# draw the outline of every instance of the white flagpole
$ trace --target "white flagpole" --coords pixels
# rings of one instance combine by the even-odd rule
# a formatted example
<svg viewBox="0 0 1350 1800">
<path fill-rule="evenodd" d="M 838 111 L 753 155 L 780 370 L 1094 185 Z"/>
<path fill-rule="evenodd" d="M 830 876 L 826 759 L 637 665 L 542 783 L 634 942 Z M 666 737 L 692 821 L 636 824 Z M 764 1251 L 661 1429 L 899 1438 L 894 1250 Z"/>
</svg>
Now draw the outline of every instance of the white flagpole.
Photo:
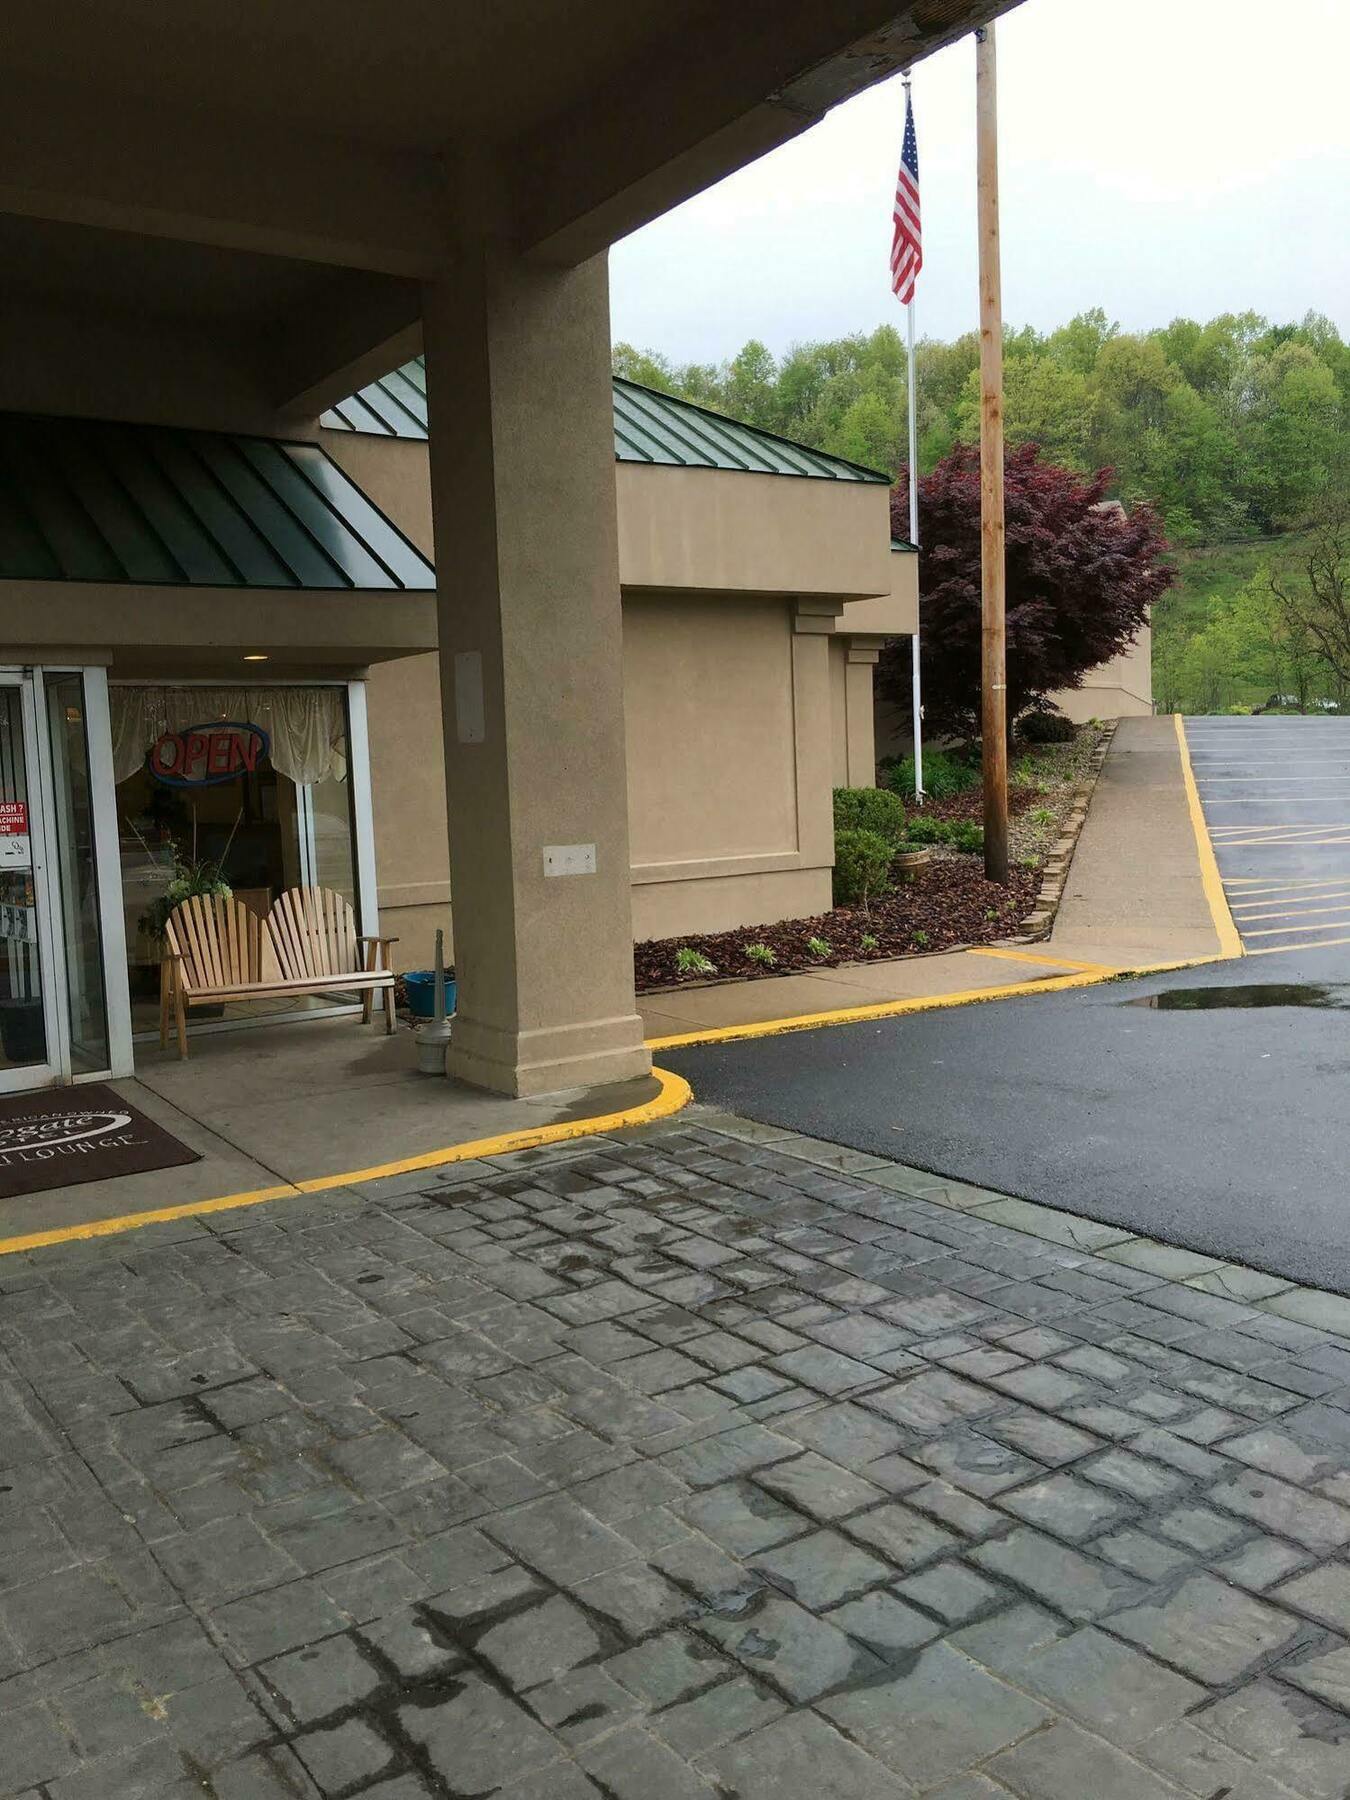
<svg viewBox="0 0 1350 1800">
<path fill-rule="evenodd" d="M 915 303 L 912 296 L 907 306 L 908 350 L 908 435 L 909 537 L 917 555 L 919 541 L 918 522 L 917 413 L 915 336 Z M 912 662 L 911 676 L 913 727 L 913 751 L 915 770 L 915 798 L 921 805 L 924 799 L 922 732 L 922 699 L 920 661 L 920 627 L 916 598 L 916 614 L 915 629 L 911 640 Z M 904 79 L 907 114 L 910 100 L 911 79 L 907 70 Z"/>
</svg>

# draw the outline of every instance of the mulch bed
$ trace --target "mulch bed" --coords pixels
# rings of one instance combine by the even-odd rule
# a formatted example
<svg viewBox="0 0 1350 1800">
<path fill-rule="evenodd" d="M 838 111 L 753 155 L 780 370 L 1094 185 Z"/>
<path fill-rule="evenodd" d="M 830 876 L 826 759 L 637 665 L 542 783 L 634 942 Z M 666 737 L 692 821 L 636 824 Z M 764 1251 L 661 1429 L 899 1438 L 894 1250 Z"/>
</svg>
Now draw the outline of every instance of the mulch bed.
<svg viewBox="0 0 1350 1800">
<path fill-rule="evenodd" d="M 949 949 L 957 945 L 990 942 L 1010 936 L 1034 902 L 1039 876 L 1023 867 L 1012 870 L 1007 888 L 985 880 L 978 858 L 933 861 L 912 883 L 871 904 L 870 910 L 839 908 L 819 916 L 705 935 L 645 942 L 634 946 L 636 986 L 640 992 L 678 985 L 698 985 L 720 978 L 764 978 L 805 970 Z M 677 952 L 684 946 L 699 951 L 714 963 L 716 975 L 678 973 Z M 765 944 L 775 952 L 776 962 L 768 968 L 750 959 L 745 952 L 751 944 Z M 813 956 L 805 946 L 815 936 L 832 946 L 829 956 Z M 864 935 L 877 939 L 875 948 L 861 948 Z"/>
</svg>

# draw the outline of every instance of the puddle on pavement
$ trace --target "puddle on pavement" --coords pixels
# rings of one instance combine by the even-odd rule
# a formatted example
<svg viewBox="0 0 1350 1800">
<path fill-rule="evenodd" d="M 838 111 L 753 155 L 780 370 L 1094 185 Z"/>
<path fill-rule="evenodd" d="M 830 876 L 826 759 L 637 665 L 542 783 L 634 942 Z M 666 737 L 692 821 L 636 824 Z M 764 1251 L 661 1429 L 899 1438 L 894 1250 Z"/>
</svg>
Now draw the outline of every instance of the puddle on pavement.
<svg viewBox="0 0 1350 1800">
<path fill-rule="evenodd" d="M 1125 1004 L 1159 1010 L 1213 1010 L 1276 1007 L 1297 1007 L 1327 1009 L 1344 1009 L 1350 1005 L 1346 987 L 1338 985 L 1269 983 L 1222 986 L 1176 988 L 1133 998 Z"/>
</svg>

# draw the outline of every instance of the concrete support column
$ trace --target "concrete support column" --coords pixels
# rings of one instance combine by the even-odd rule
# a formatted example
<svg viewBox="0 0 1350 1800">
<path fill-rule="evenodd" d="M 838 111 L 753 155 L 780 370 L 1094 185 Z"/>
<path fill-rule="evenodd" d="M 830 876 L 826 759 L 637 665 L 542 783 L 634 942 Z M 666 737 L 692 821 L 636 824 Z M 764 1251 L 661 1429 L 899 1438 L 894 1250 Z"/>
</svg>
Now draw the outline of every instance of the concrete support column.
<svg viewBox="0 0 1350 1800">
<path fill-rule="evenodd" d="M 880 637 L 853 635 L 847 639 L 846 668 L 846 739 L 849 786 L 870 787 L 876 784 L 876 761 L 874 706 L 874 673 L 884 640 Z"/>
<path fill-rule="evenodd" d="M 650 1070 L 634 999 L 607 269 L 603 256 L 571 270 L 526 265 L 505 245 L 481 240 L 461 253 L 450 276 L 425 288 L 423 306 L 430 413 L 430 452 L 458 1005 L 449 1065 L 453 1076 L 517 1096 L 618 1081 Z"/>
</svg>

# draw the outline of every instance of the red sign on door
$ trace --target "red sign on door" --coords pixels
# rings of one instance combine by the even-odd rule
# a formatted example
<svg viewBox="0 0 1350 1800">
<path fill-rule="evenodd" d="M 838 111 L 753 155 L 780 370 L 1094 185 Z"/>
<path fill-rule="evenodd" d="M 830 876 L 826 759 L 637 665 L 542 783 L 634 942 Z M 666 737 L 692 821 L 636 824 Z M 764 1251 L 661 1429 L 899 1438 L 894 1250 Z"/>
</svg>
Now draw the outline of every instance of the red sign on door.
<svg viewBox="0 0 1350 1800">
<path fill-rule="evenodd" d="M 17 800 L 0 801 L 0 836 L 27 836 L 29 831 L 27 807 L 26 802 Z"/>
</svg>

